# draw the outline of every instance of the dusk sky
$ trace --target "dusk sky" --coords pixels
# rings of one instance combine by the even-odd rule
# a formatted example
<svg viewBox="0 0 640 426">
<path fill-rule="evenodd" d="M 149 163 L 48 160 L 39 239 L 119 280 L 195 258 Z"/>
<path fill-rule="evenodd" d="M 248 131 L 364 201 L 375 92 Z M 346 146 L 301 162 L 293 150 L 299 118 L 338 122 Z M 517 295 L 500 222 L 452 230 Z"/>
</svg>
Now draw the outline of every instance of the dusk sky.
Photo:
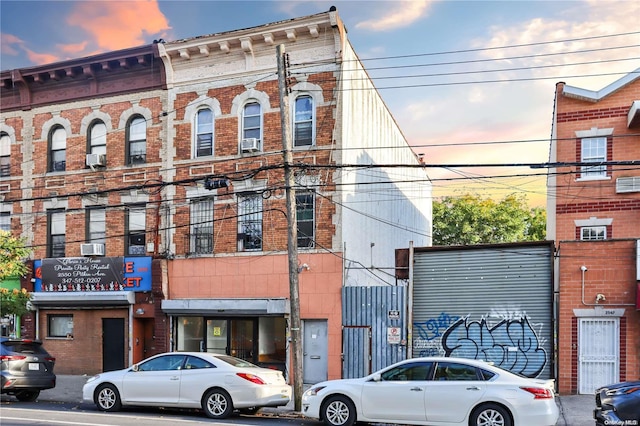
<svg viewBox="0 0 640 426">
<path fill-rule="evenodd" d="M 406 137 L 417 153 L 423 153 L 426 164 L 455 165 L 542 163 L 548 162 L 555 86 L 559 82 L 591 90 L 600 90 L 623 76 L 640 68 L 640 0 L 557 1 L 243 1 L 113 0 L 60 1 L 0 0 L 0 70 L 22 68 L 152 43 L 154 39 L 174 40 L 246 28 L 323 12 L 335 5 L 348 30 L 348 37 Z M 434 184 L 434 196 L 469 192 L 498 200 L 510 193 L 525 194 L 531 205 L 543 205 L 546 194 L 545 180 L 540 169 L 496 167 L 468 167 L 452 169 L 429 168 L 428 173 Z"/>
</svg>

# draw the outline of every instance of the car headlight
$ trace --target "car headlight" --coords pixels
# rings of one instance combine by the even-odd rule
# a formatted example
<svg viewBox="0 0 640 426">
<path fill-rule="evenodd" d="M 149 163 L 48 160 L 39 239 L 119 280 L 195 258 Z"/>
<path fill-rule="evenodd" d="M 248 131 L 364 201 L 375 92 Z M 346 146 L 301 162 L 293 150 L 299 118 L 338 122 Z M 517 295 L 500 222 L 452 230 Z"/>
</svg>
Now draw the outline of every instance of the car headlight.
<svg viewBox="0 0 640 426">
<path fill-rule="evenodd" d="M 305 393 L 308 396 L 314 396 L 318 394 L 318 392 L 319 392 L 327 386 L 315 386 L 317 387 L 313 387 L 307 390 Z"/>
<path fill-rule="evenodd" d="M 640 386 L 630 386 L 628 387 L 624 387 L 612 390 L 610 390 L 606 391 L 606 395 L 609 396 L 615 396 L 619 395 L 630 394 L 635 392 L 640 391 Z"/>
<path fill-rule="evenodd" d="M 96 380 L 100 377 L 99 375 L 95 375 L 87 379 L 86 383 L 89 383 Z"/>
</svg>

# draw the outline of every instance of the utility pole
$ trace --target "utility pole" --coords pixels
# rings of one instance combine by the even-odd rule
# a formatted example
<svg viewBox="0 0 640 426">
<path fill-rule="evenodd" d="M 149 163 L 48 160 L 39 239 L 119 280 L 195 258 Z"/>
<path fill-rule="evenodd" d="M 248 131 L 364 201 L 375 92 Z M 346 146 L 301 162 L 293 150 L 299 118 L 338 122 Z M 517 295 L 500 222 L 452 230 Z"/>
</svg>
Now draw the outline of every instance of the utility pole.
<svg viewBox="0 0 640 426">
<path fill-rule="evenodd" d="M 297 238 L 297 217 L 294 174 L 291 166 L 293 157 L 292 152 L 292 133 L 288 98 L 287 75 L 287 63 L 284 45 L 277 45 L 278 78 L 282 134 L 286 203 L 287 212 L 289 281 L 290 286 L 290 335 L 292 351 L 294 410 L 300 412 L 301 404 L 303 389 L 302 364 L 303 358 L 301 330 L 298 271 Z"/>
</svg>

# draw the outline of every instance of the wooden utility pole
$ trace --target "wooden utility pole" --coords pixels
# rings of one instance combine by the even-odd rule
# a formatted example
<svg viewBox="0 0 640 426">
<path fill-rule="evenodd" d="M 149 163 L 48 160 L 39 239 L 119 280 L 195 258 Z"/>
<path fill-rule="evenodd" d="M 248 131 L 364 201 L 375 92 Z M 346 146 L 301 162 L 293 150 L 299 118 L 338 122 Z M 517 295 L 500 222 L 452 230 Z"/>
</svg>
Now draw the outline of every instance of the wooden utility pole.
<svg viewBox="0 0 640 426">
<path fill-rule="evenodd" d="M 301 411 L 301 402 L 303 390 L 302 363 L 303 359 L 301 331 L 298 271 L 297 240 L 297 218 L 294 174 L 291 166 L 293 157 L 292 150 L 293 146 L 287 83 L 287 64 L 284 45 L 277 45 L 278 78 L 282 134 L 286 203 L 287 212 L 289 281 L 290 287 L 290 334 L 292 353 L 294 407 L 295 411 Z"/>
</svg>

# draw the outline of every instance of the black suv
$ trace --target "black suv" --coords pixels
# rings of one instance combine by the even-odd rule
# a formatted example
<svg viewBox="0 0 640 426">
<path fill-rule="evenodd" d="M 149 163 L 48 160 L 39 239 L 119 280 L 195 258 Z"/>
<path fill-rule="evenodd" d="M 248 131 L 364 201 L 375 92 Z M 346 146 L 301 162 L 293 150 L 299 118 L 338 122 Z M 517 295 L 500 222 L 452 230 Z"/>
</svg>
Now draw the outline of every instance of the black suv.
<svg viewBox="0 0 640 426">
<path fill-rule="evenodd" d="M 597 389 L 595 394 L 596 404 L 594 411 L 594 417 L 597 426 L 616 425 L 640 425 L 640 381 L 631 381 L 613 384 Z"/>
<path fill-rule="evenodd" d="M 13 395 L 20 401 L 35 401 L 42 390 L 54 388 L 56 384 L 56 377 L 53 371 L 55 360 L 42 346 L 42 342 L 37 340 L 15 339 L 0 337 L 0 367 L 1 393 Z"/>
</svg>

